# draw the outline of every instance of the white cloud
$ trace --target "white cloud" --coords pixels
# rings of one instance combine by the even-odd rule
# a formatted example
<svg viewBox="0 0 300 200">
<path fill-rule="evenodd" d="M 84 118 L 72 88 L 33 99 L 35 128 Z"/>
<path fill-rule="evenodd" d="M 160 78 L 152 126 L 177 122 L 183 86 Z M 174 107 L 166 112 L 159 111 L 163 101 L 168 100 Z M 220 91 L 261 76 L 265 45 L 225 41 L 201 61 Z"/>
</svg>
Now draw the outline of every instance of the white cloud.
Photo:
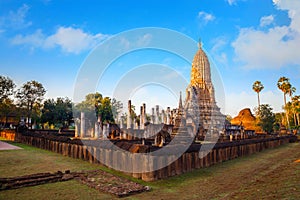
<svg viewBox="0 0 300 200">
<path fill-rule="evenodd" d="M 215 16 L 211 14 L 207 13 L 203 11 L 200 11 L 198 14 L 198 18 L 200 18 L 205 24 L 209 22 L 214 20 L 215 18 Z"/>
<path fill-rule="evenodd" d="M 231 44 L 233 45 L 236 57 L 236 60 L 240 61 L 245 64 L 245 68 L 278 68 L 283 67 L 289 65 L 300 65 L 300 60 L 299 53 L 298 53 L 300 41 L 300 1 L 287 1 L 273 0 L 278 9 L 283 10 L 287 10 L 291 21 L 290 25 L 283 26 L 279 26 L 271 27 L 264 31 L 252 28 L 242 28 L 236 40 Z"/>
<path fill-rule="evenodd" d="M 238 1 L 247 1 L 245 0 L 225 0 L 230 6 L 235 5 L 236 5 Z"/>
<path fill-rule="evenodd" d="M 134 37 L 133 38 L 127 37 L 118 37 L 118 48 L 114 48 L 114 50 L 122 51 L 136 48 L 140 48 L 140 47 L 149 45 L 151 42 L 153 35 L 148 33 L 141 35 L 134 35 Z"/>
<path fill-rule="evenodd" d="M 13 45 L 17 45 L 28 44 L 34 47 L 39 47 L 43 46 L 45 40 L 45 36 L 42 32 L 42 30 L 38 29 L 37 31 L 32 34 L 24 36 L 19 34 L 13 38 L 11 42 Z"/>
<path fill-rule="evenodd" d="M 32 25 L 32 22 L 30 21 L 26 21 L 25 19 L 30 8 L 28 5 L 24 4 L 16 11 L 10 11 L 7 15 L 0 17 L 0 28 L 1 26 L 3 27 L 13 29 L 22 29 Z"/>
<path fill-rule="evenodd" d="M 211 42 L 213 42 L 213 46 L 211 50 L 213 56 L 218 62 L 226 65 L 228 63 L 227 54 L 223 52 L 223 47 L 225 47 L 226 46 L 228 42 L 226 38 L 224 37 L 219 37 L 215 39 Z"/>
<path fill-rule="evenodd" d="M 232 5 L 236 3 L 236 0 L 226 0 L 230 6 L 231 5 Z"/>
<path fill-rule="evenodd" d="M 299 34 L 300 32 L 300 25 L 299 27 L 300 21 L 300 1 L 294 0 L 273 0 L 273 2 L 277 7 L 277 8 L 281 10 L 285 10 L 288 11 L 288 14 L 291 20 L 290 28 L 297 31 Z"/>
<path fill-rule="evenodd" d="M 223 64 L 227 64 L 228 62 L 227 54 L 223 52 L 217 57 L 217 58 L 219 62 Z"/>
<path fill-rule="evenodd" d="M 260 19 L 260 26 L 262 27 L 267 26 L 273 23 L 274 19 L 274 16 L 272 15 L 268 15 L 270 16 L 265 16 Z"/>
<path fill-rule="evenodd" d="M 214 52 L 219 50 L 227 44 L 227 39 L 224 37 L 219 37 L 217 38 L 216 38 L 212 41 L 214 45 L 213 44 L 212 51 Z"/>
<path fill-rule="evenodd" d="M 82 51 L 95 47 L 95 45 L 107 37 L 106 35 L 100 34 L 92 35 L 84 32 L 83 30 L 70 27 L 60 27 L 55 34 L 52 35 L 48 37 L 45 41 L 45 46 L 48 47 L 52 47 L 57 46 L 61 47 L 64 52 L 70 53 L 74 53 L 78 54 Z"/>
<path fill-rule="evenodd" d="M 137 45 L 140 46 L 144 46 L 148 45 L 151 41 L 152 39 L 152 35 L 148 33 L 149 34 L 144 34 L 141 38 L 140 36 L 137 42 Z"/>
<path fill-rule="evenodd" d="M 27 35 L 18 35 L 13 38 L 11 42 L 15 45 L 28 45 L 32 46 L 36 48 L 42 48 L 46 49 L 49 48 L 60 47 L 63 52 L 69 53 L 73 53 L 77 54 L 81 52 L 92 48 L 96 46 L 100 42 L 107 38 L 109 35 L 104 35 L 100 33 L 94 35 L 84 32 L 82 29 L 70 27 L 59 27 L 54 35 L 47 36 L 41 32 L 43 31 L 38 29 L 35 33 Z"/>
</svg>

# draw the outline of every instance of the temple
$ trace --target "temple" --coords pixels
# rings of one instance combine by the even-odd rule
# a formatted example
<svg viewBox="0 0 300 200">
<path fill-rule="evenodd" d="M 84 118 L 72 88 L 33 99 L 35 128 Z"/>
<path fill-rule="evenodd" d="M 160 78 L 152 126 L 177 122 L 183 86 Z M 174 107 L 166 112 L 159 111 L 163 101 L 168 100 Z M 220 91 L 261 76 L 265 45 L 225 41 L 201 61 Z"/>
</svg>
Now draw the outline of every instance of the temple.
<svg viewBox="0 0 300 200">
<path fill-rule="evenodd" d="M 95 127 L 87 128 L 85 121 L 86 121 L 84 113 L 81 113 L 81 119 L 77 121 L 82 123 L 76 125 L 76 137 L 80 136 L 81 138 L 94 135 L 94 138 L 103 138 L 139 141 L 140 140 L 149 142 L 155 146 L 162 146 L 167 144 L 175 137 L 181 138 L 183 142 L 190 139 L 190 135 L 187 130 L 192 130 L 193 134 L 194 142 L 202 141 L 208 136 L 214 136 L 218 137 L 222 134 L 224 134 L 225 116 L 220 111 L 215 99 L 215 92 L 211 77 L 211 70 L 208 58 L 202 47 L 201 41 L 199 44 L 199 48 L 195 55 L 192 63 L 190 84 L 186 87 L 186 99 L 183 101 L 181 90 L 180 93 L 178 107 L 173 109 L 167 106 L 166 110 L 160 110 L 158 105 L 151 109 L 151 113 L 147 114 L 146 111 L 146 104 L 144 103 L 140 108 L 140 113 L 134 118 L 132 118 L 132 109 L 131 100 L 128 100 L 128 104 L 127 119 L 118 121 L 119 124 L 107 124 L 99 127 L 99 121 L 95 122 Z"/>
<path fill-rule="evenodd" d="M 186 115 L 185 117 L 188 125 L 192 125 L 197 133 L 197 137 L 201 137 L 205 136 L 209 132 L 210 134 L 213 130 L 214 133 L 219 132 L 224 128 L 225 115 L 220 112 L 220 108 L 217 106 L 215 98 L 215 92 L 211 77 L 210 63 L 206 54 L 203 50 L 201 42 L 199 42 L 199 48 L 193 59 L 191 73 L 191 78 L 190 83 L 186 90 L 186 98 L 184 108 Z"/>
</svg>

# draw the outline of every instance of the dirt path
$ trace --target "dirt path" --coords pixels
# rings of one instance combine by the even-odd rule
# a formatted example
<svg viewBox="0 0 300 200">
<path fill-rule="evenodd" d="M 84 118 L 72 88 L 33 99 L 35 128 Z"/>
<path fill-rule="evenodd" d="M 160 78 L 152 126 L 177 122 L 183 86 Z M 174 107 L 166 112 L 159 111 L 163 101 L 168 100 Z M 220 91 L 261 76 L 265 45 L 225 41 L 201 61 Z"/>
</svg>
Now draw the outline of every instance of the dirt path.
<svg viewBox="0 0 300 200">
<path fill-rule="evenodd" d="M 12 145 L 2 141 L 0 141 L 0 150 L 9 150 L 22 149 L 22 148 Z"/>
</svg>

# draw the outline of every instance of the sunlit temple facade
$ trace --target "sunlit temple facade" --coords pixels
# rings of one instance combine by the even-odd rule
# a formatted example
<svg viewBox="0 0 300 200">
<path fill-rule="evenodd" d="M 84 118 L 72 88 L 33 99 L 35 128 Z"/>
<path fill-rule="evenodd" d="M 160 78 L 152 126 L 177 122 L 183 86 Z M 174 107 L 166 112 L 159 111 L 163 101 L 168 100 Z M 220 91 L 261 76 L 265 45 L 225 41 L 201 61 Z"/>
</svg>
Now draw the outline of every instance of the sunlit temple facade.
<svg viewBox="0 0 300 200">
<path fill-rule="evenodd" d="M 220 109 L 217 105 L 215 98 L 215 92 L 213 84 L 211 78 L 211 72 L 210 63 L 208 58 L 205 52 L 203 51 L 201 41 L 199 44 L 199 48 L 193 59 L 191 73 L 191 78 L 190 83 L 186 90 L 186 98 L 184 108 L 186 115 L 187 124 L 198 123 L 193 125 L 198 127 L 197 134 L 199 136 L 203 136 L 208 133 L 215 132 L 213 133 L 219 132 L 223 129 L 224 125 L 225 117 L 220 111 Z"/>
</svg>

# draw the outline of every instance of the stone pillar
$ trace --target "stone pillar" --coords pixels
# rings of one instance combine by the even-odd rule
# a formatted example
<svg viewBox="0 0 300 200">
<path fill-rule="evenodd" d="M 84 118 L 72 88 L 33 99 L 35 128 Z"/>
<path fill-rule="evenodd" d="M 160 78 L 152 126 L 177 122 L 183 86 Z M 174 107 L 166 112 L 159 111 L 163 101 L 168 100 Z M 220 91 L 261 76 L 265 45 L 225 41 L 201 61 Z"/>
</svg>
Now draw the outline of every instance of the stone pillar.
<svg viewBox="0 0 300 200">
<path fill-rule="evenodd" d="M 167 107 L 166 116 L 167 114 L 166 119 L 166 124 L 169 125 L 170 123 L 170 107 Z"/>
<path fill-rule="evenodd" d="M 75 120 L 75 136 L 76 138 L 80 136 L 80 121 L 77 117 Z"/>
<path fill-rule="evenodd" d="M 133 126 L 134 129 L 139 129 L 138 123 L 136 118 L 135 120 L 134 118 L 134 125 L 133 123 L 134 128 Z"/>
<path fill-rule="evenodd" d="M 154 146 L 158 146 L 158 137 L 159 136 L 155 135 L 154 142 Z"/>
<path fill-rule="evenodd" d="M 81 137 L 85 137 L 85 113 L 83 112 L 81 112 L 81 118 L 80 123 L 81 121 L 80 126 L 80 133 Z"/>
<path fill-rule="evenodd" d="M 107 130 L 107 125 L 103 125 L 103 139 L 107 139 L 108 132 L 107 134 L 108 131 Z"/>
<path fill-rule="evenodd" d="M 156 105 L 156 113 L 155 117 L 156 115 L 155 120 L 156 118 L 155 122 L 156 124 L 160 124 L 159 115 L 159 107 L 160 106 Z"/>
<path fill-rule="evenodd" d="M 123 129 L 122 139 L 127 139 L 127 132 L 124 130 Z"/>
<path fill-rule="evenodd" d="M 154 124 L 155 123 L 155 119 L 154 108 L 152 108 L 151 119 L 151 123 Z"/>
<path fill-rule="evenodd" d="M 143 106 L 141 106 L 140 109 L 140 129 L 143 130 L 144 129 L 144 125 L 145 121 L 144 123 L 143 110 Z"/>
<path fill-rule="evenodd" d="M 99 124 L 99 138 L 103 138 L 103 130 L 101 126 Z"/>
<path fill-rule="evenodd" d="M 127 129 L 131 129 L 132 127 L 131 112 L 131 100 L 128 100 L 128 108 L 127 123 Z"/>
<path fill-rule="evenodd" d="M 146 123 L 147 122 L 146 115 L 146 105 L 144 102 L 143 107 L 143 122 Z M 144 126 L 144 124 L 142 125 Z M 145 128 L 146 127 L 144 127 L 144 128 Z"/>
<path fill-rule="evenodd" d="M 100 134 L 99 135 L 100 130 L 99 132 L 100 127 L 98 122 L 95 122 L 95 131 L 94 136 L 97 140 L 98 139 Z"/>
<path fill-rule="evenodd" d="M 161 116 L 162 120 L 160 121 L 164 124 L 166 124 L 166 122 L 165 111 L 163 110 L 162 109 Z"/>
<path fill-rule="evenodd" d="M 109 136 L 109 124 L 106 124 L 105 134 L 105 138 L 106 140 Z"/>
<path fill-rule="evenodd" d="M 119 125 L 120 129 L 123 129 L 123 119 L 121 117 L 120 122 L 120 127 Z"/>
<path fill-rule="evenodd" d="M 98 138 L 100 138 L 104 135 L 101 134 L 103 133 L 102 128 L 103 127 L 101 118 L 99 115 L 97 119 L 98 125 L 98 135 L 99 133 Z"/>
</svg>

